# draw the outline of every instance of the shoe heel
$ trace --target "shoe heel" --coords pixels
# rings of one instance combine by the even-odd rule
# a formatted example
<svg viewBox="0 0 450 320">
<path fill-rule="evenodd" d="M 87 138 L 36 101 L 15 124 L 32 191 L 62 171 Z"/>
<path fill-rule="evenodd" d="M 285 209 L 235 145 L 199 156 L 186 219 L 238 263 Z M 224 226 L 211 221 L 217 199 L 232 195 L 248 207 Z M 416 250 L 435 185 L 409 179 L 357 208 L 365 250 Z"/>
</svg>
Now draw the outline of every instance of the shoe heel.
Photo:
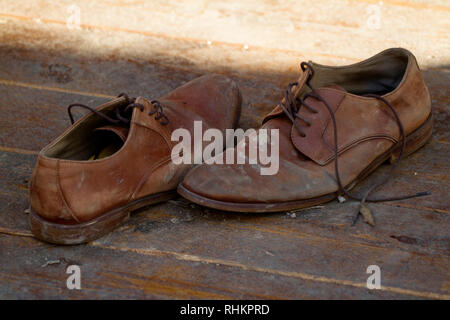
<svg viewBox="0 0 450 320">
<path fill-rule="evenodd" d="M 431 113 L 426 121 L 418 128 L 406 137 L 406 143 L 404 152 L 402 157 L 407 157 L 425 145 L 427 141 L 431 138 L 432 133 L 433 121 L 433 117 Z M 400 154 L 401 148 L 399 143 L 399 147 L 391 154 L 389 161 L 392 165 L 398 158 Z"/>
<path fill-rule="evenodd" d="M 31 209 L 29 216 L 30 229 L 36 238 L 49 243 L 65 245 L 73 245 L 85 243 L 97 239 L 110 232 L 127 221 L 130 216 L 130 212 L 125 210 L 113 214 L 105 218 L 102 217 L 91 222 L 74 225 L 67 225 L 50 222 L 43 219 Z"/>
<path fill-rule="evenodd" d="M 127 221 L 130 217 L 131 212 L 140 208 L 175 198 L 177 194 L 175 190 L 171 190 L 151 195 L 136 200 L 125 206 L 117 208 L 93 220 L 87 222 L 76 224 L 64 224 L 47 221 L 40 216 L 30 208 L 29 219 L 30 229 L 35 237 L 43 241 L 56 244 L 69 245 L 73 245 L 85 243 L 99 238 L 103 236 L 117 228 Z"/>
</svg>

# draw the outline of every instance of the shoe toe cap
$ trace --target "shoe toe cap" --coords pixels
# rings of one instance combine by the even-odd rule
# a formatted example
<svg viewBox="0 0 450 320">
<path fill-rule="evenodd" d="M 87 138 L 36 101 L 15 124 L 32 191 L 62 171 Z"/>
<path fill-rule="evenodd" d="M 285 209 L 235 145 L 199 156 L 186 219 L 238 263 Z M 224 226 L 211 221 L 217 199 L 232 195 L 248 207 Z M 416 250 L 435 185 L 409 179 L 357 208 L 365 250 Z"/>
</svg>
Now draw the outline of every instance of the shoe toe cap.
<svg viewBox="0 0 450 320">
<path fill-rule="evenodd" d="M 289 164 L 284 163 L 281 160 L 279 172 L 274 175 L 261 175 L 260 166 L 247 164 L 239 165 L 222 165 L 218 164 L 212 165 L 201 165 L 195 168 L 187 175 L 181 185 L 189 191 L 196 194 L 201 197 L 219 201 L 237 203 L 277 203 L 281 202 L 302 200 L 320 196 L 335 191 L 336 185 L 332 177 L 324 172 L 313 172 L 307 169 L 299 167 L 289 168 Z"/>
</svg>

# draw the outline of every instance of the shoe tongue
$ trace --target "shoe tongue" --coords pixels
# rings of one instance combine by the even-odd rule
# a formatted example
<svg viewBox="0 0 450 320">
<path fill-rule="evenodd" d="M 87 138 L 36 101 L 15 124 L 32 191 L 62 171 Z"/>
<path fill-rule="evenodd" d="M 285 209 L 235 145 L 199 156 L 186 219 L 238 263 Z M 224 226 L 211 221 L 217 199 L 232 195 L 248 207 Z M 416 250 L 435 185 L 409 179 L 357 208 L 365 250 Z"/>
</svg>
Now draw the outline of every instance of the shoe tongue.
<svg viewBox="0 0 450 320">
<path fill-rule="evenodd" d="M 279 105 L 278 104 L 270 113 L 265 116 L 262 122 L 262 124 L 266 123 L 269 120 L 279 116 L 283 114 L 283 112 Z M 336 84 L 332 83 L 318 88 L 318 90 L 325 88 L 332 89 L 343 92 L 347 92 L 344 88 Z M 305 100 L 312 99 L 311 97 L 310 97 Z"/>
<path fill-rule="evenodd" d="M 94 132 L 103 131 L 111 132 L 115 134 L 124 142 L 126 141 L 128 135 L 129 129 L 124 127 L 112 125 L 107 125 L 109 126 L 105 126 L 94 129 Z"/>
</svg>

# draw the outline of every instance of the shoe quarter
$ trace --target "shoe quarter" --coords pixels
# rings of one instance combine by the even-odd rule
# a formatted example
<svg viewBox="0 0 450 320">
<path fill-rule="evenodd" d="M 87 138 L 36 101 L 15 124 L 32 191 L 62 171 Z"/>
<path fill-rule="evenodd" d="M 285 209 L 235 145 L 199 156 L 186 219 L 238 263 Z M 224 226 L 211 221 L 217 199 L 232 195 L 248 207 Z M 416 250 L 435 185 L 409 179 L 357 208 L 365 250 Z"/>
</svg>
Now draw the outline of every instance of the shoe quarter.
<svg viewBox="0 0 450 320">
<path fill-rule="evenodd" d="M 391 110 L 383 103 L 373 98 L 366 98 L 347 94 L 341 103 L 335 114 L 338 137 L 338 153 L 339 155 L 351 149 L 359 144 L 375 140 L 386 140 L 395 143 L 398 141 L 400 134 L 395 118 Z M 322 139 L 329 152 L 324 154 L 322 158 L 317 160 L 323 165 L 334 159 L 334 131 L 331 116 L 327 122 L 322 135 Z"/>
<path fill-rule="evenodd" d="M 60 161 L 59 179 L 61 188 L 68 206 L 81 221 L 88 221 L 114 208 L 128 203 L 144 177 L 158 161 L 170 155 L 170 150 L 162 137 L 149 128 L 135 124 L 133 124 L 126 142 L 122 148 L 113 155 L 103 159 L 92 161 L 74 161 L 68 160 Z"/>
</svg>

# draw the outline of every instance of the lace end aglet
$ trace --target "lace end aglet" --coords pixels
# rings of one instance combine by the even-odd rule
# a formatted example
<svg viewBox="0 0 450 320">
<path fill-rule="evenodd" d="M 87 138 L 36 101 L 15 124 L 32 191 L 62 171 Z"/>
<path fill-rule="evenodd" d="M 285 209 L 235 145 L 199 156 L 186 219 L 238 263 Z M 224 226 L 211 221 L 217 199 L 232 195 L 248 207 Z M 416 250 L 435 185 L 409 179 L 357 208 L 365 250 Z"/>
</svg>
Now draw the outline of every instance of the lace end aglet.
<svg viewBox="0 0 450 320">
<path fill-rule="evenodd" d="M 359 211 L 363 218 L 364 222 L 368 224 L 373 227 L 375 226 L 375 223 L 373 215 L 371 210 L 365 204 L 361 203 Z"/>
</svg>

